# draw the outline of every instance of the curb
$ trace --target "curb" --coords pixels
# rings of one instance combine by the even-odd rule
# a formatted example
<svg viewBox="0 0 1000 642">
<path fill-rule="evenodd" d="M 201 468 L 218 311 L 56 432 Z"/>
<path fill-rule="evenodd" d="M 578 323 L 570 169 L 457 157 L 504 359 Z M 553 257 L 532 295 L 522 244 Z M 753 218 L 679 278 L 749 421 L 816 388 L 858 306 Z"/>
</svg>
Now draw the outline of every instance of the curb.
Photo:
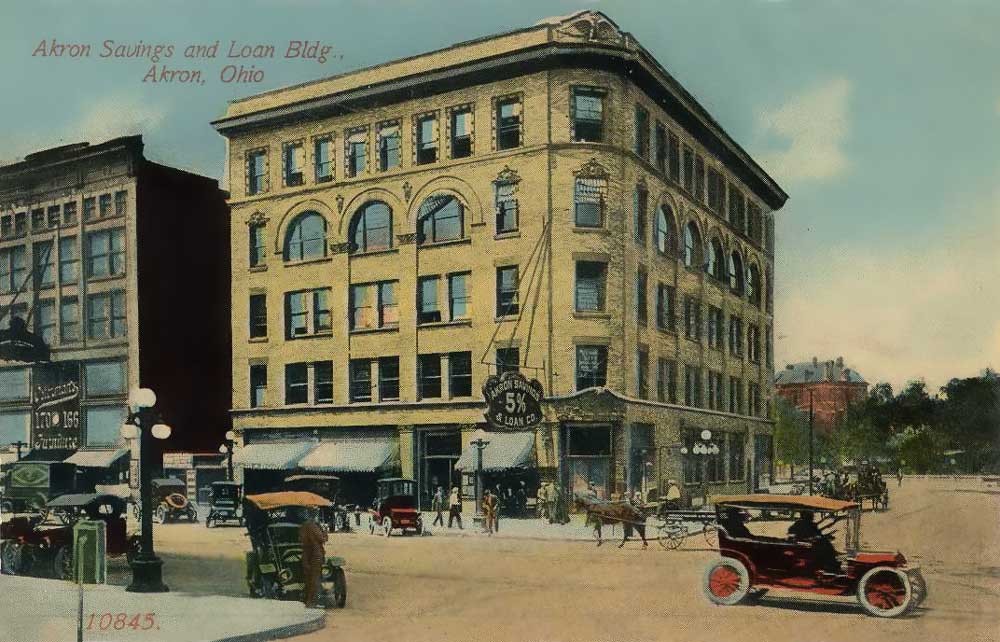
<svg viewBox="0 0 1000 642">
<path fill-rule="evenodd" d="M 317 631 L 325 627 L 326 621 L 326 611 L 321 611 L 314 619 L 304 622 L 252 633 L 215 639 L 208 642 L 261 642 L 287 638 Z"/>
</svg>

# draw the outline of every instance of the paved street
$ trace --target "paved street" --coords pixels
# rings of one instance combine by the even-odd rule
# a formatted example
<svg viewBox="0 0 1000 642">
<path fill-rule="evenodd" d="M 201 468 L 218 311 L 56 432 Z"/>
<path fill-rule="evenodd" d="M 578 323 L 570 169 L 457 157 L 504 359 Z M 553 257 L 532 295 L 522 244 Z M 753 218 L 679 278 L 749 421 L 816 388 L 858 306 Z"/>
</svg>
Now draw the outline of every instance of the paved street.
<svg viewBox="0 0 1000 642">
<path fill-rule="evenodd" d="M 679 551 L 665 551 L 654 543 L 645 551 L 632 542 L 620 551 L 613 545 L 596 548 L 592 542 L 485 537 L 467 532 L 463 536 L 375 537 L 368 534 L 331 535 L 328 552 L 347 557 L 349 601 L 345 611 L 330 612 L 326 629 L 296 639 L 305 642 L 405 635 L 408 640 L 715 640 L 738 639 L 883 641 L 995 639 L 1000 622 L 1000 491 L 975 481 L 906 480 L 902 489 L 892 488 L 892 510 L 882 514 L 865 513 L 863 537 L 868 547 L 898 550 L 921 563 L 928 581 L 930 598 L 912 617 L 887 621 L 861 615 L 852 599 L 822 600 L 796 593 L 770 594 L 759 606 L 714 607 L 701 594 L 701 575 L 712 555 L 696 535 Z M 165 560 L 165 579 L 175 589 L 198 593 L 243 594 L 241 555 L 248 545 L 242 529 L 179 525 L 157 527 L 158 548 Z"/>
</svg>

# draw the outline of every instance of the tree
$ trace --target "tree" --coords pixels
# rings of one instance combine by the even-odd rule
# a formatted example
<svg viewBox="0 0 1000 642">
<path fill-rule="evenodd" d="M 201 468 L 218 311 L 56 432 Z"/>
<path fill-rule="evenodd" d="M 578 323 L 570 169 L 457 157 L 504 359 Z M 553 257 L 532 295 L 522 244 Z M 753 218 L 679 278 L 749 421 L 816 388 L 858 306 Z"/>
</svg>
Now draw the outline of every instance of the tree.
<svg viewBox="0 0 1000 642">
<path fill-rule="evenodd" d="M 779 461 L 792 465 L 794 474 L 794 465 L 808 462 L 809 440 L 808 418 L 806 414 L 800 411 L 788 400 L 780 396 L 776 396 L 775 411 L 774 442 L 775 456 Z"/>
</svg>

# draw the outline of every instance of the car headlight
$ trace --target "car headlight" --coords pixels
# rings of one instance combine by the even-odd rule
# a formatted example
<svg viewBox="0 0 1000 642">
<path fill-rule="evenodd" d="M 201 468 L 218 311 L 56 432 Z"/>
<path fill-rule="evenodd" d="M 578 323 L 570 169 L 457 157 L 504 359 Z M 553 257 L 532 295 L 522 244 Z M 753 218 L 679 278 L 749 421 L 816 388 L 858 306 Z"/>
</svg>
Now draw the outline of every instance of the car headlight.
<svg viewBox="0 0 1000 642">
<path fill-rule="evenodd" d="M 280 582 L 284 583 L 288 583 L 292 578 L 292 572 L 288 569 L 282 569 L 278 574 L 278 578 Z"/>
<path fill-rule="evenodd" d="M 333 574 L 333 568 L 330 564 L 325 564 L 322 568 L 322 575 L 323 579 L 330 579 Z"/>
</svg>

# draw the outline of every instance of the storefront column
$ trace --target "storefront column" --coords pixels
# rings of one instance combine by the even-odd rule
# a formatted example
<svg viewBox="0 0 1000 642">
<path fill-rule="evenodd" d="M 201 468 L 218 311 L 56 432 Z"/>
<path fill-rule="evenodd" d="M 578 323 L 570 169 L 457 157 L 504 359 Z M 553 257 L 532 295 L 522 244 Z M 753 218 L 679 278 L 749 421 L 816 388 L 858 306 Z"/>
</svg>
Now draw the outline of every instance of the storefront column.
<svg viewBox="0 0 1000 642">
<path fill-rule="evenodd" d="M 401 476 L 413 479 L 417 479 L 417 473 L 414 454 L 415 442 L 413 425 L 401 425 L 397 427 L 398 435 L 401 472 Z"/>
</svg>

